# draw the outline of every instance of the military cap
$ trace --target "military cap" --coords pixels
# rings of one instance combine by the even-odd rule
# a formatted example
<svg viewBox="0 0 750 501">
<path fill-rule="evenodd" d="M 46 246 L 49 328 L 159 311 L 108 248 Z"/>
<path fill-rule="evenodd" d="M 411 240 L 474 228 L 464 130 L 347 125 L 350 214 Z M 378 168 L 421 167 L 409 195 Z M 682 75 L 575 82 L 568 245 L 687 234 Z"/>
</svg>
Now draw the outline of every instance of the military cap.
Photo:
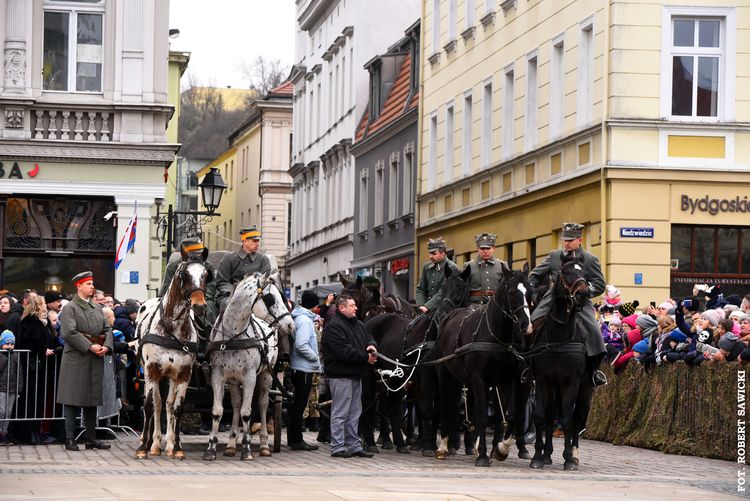
<svg viewBox="0 0 750 501">
<path fill-rule="evenodd" d="M 74 276 L 71 281 L 77 286 L 81 284 L 94 279 L 92 271 L 84 271 Z"/>
<path fill-rule="evenodd" d="M 440 237 L 428 240 L 428 251 L 432 251 L 436 250 L 441 251 L 445 251 L 447 247 L 446 246 L 446 242 Z"/>
<path fill-rule="evenodd" d="M 239 233 L 243 241 L 248 239 L 261 240 L 261 232 L 257 228 L 255 224 L 251 226 L 246 228 L 241 229 Z"/>
<path fill-rule="evenodd" d="M 495 234 L 488 233 L 484 232 L 475 236 L 475 241 L 478 248 L 487 247 L 494 247 L 497 237 Z"/>
<path fill-rule="evenodd" d="M 203 243 L 200 238 L 196 237 L 189 237 L 184 239 L 181 243 L 181 249 L 188 253 L 195 252 L 203 252 L 204 247 Z"/>
<path fill-rule="evenodd" d="M 562 240 L 574 240 L 582 237 L 583 231 L 586 226 L 576 223 L 571 222 L 569 223 L 564 223 L 562 227 Z"/>
</svg>

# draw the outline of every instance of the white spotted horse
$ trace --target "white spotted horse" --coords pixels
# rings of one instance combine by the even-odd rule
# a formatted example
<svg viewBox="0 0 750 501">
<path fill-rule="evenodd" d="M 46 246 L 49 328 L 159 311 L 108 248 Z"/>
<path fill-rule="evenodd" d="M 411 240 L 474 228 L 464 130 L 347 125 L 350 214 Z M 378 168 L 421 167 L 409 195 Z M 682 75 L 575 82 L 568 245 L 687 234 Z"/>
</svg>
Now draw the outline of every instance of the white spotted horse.
<svg viewBox="0 0 750 501">
<path fill-rule="evenodd" d="M 260 438 L 260 456 L 271 456 L 266 423 L 266 414 L 272 378 L 271 373 L 277 352 L 274 338 L 277 329 L 280 335 L 291 335 L 294 330 L 294 323 L 283 296 L 277 284 L 277 274 L 256 274 L 248 276 L 235 286 L 226 308 L 215 322 L 207 349 L 211 368 L 211 382 L 214 398 L 212 411 L 213 425 L 207 449 L 202 459 L 211 461 L 216 459 L 217 435 L 220 420 L 223 414 L 223 400 L 225 385 L 229 386 L 233 407 L 233 425 L 225 455 L 232 456 L 236 453 L 239 419 L 242 419 L 242 460 L 252 460 L 249 435 L 252 403 L 257 379 L 260 374 L 258 401 L 261 419 Z M 242 394 L 240 400 L 240 384 Z"/>
<path fill-rule="evenodd" d="M 210 273 L 201 262 L 190 261 L 180 264 L 164 296 L 146 301 L 140 310 L 136 321 L 139 344 L 139 360 L 144 370 L 144 425 L 135 459 L 146 459 L 148 455 L 159 456 L 161 452 L 161 424 L 162 398 L 159 387 L 162 380 L 167 379 L 169 383 L 166 405 L 167 432 L 165 454 L 183 460 L 185 456 L 180 444 L 179 434 L 185 396 L 198 350 L 198 332 L 194 316 L 204 316 L 206 305 L 205 293 Z"/>
</svg>

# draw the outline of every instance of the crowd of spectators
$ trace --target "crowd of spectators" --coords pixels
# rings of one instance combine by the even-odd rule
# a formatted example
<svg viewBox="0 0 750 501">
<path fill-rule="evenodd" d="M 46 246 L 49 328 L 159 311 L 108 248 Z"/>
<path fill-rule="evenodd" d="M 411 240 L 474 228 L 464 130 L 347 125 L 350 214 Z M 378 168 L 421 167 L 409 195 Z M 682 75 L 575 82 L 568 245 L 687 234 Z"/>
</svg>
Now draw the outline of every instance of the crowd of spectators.
<svg viewBox="0 0 750 501">
<path fill-rule="evenodd" d="M 695 284 L 692 297 L 680 300 L 669 298 L 659 303 L 653 302 L 643 307 L 637 299 L 626 303 L 617 287 L 609 285 L 601 302 L 597 305 L 598 317 L 607 351 L 607 359 L 614 367 L 615 372 L 619 373 L 633 360 L 648 370 L 658 366 L 680 363 L 697 366 L 707 363 L 736 363 L 742 365 L 750 364 L 750 294 L 743 297 L 733 294 L 724 296 L 719 286 Z"/>
<path fill-rule="evenodd" d="M 54 290 L 40 295 L 35 289 L 26 289 L 17 295 L 7 290 L 0 290 L 0 401 L 0 445 L 12 445 L 16 443 L 45 444 L 64 442 L 65 436 L 63 422 L 49 418 L 62 416 L 61 406 L 55 403 L 54 394 L 64 343 L 60 330 L 59 319 L 65 312 L 65 305 L 70 301 Z M 137 389 L 131 383 L 135 377 L 135 330 L 134 323 L 140 304 L 134 299 L 119 301 L 109 294 L 97 289 L 92 300 L 102 306 L 103 311 L 113 327 L 114 343 L 114 383 L 119 407 L 125 410 L 132 409 L 129 400 L 134 398 Z"/>
</svg>

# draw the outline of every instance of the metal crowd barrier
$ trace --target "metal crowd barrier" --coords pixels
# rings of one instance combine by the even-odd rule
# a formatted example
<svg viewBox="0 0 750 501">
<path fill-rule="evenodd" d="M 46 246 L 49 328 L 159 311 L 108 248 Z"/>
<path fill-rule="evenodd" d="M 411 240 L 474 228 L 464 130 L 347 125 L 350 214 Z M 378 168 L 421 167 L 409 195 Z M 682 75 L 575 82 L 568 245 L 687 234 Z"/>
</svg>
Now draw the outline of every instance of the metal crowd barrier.
<svg viewBox="0 0 750 501">
<path fill-rule="evenodd" d="M 57 403 L 59 367 L 62 353 L 56 353 L 48 357 L 39 357 L 29 350 L 0 350 L 0 357 L 8 357 L 8 361 L 0 377 L 6 384 L 0 388 L 0 421 L 18 422 L 35 421 L 64 420 L 63 406 Z M 112 356 L 105 357 L 103 390 L 103 405 L 97 407 L 97 424 L 104 419 L 108 420 L 108 425 L 103 427 L 97 426 L 97 430 L 106 430 L 117 436 L 112 428 L 116 428 L 136 434 L 131 428 L 119 424 L 119 411 L 122 405 L 116 394 L 115 361 Z M 117 418 L 116 424 L 110 424 L 111 418 Z M 14 393 L 7 391 L 12 388 L 16 388 Z M 17 369 L 14 376 L 13 370 L 14 364 Z M 82 423 L 81 415 L 78 423 Z"/>
</svg>

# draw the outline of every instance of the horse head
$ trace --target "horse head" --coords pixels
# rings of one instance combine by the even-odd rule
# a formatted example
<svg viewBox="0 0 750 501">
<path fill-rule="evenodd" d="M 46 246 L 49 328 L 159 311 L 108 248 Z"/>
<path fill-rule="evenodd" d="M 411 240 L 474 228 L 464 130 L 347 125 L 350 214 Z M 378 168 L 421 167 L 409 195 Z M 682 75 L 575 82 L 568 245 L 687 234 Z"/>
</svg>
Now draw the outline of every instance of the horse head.
<svg viewBox="0 0 750 501">
<path fill-rule="evenodd" d="M 562 266 L 555 287 L 555 295 L 559 298 L 564 299 L 567 303 L 569 311 L 570 309 L 578 310 L 584 307 L 590 296 L 590 292 L 584 269 L 584 256 L 581 254 L 573 256 L 562 255 Z"/>
<path fill-rule="evenodd" d="M 518 333 L 522 335 L 532 333 L 532 325 L 530 315 L 530 308 L 532 293 L 531 286 L 528 281 L 529 267 L 527 262 L 521 270 L 512 270 L 504 264 L 502 264 L 503 277 L 496 290 L 493 298 L 494 302 L 500 306 L 505 317 L 511 320 L 518 329 Z"/>
<path fill-rule="evenodd" d="M 286 335 L 291 335 L 294 331 L 295 325 L 290 312 L 286 298 L 281 291 L 278 282 L 278 272 L 263 274 L 257 273 L 253 276 L 257 279 L 257 285 L 256 296 L 252 303 L 252 313 L 266 322 L 271 328 L 278 327 L 279 333 Z"/>
<path fill-rule="evenodd" d="M 171 317 L 176 306 L 184 301 L 189 303 L 191 308 L 198 315 L 202 315 L 206 307 L 206 290 L 209 279 L 209 271 L 202 262 L 190 260 L 180 264 L 174 275 L 167 294 L 167 303 L 165 307 L 166 316 Z"/>
<path fill-rule="evenodd" d="M 348 281 L 343 275 L 340 275 L 340 281 L 344 288 L 341 294 L 347 294 L 353 298 L 357 307 L 357 318 L 362 321 L 365 321 L 369 310 L 365 306 L 371 302 L 372 292 L 364 286 L 363 280 L 361 276 L 358 276 L 355 282 Z"/>
<path fill-rule="evenodd" d="M 446 313 L 454 309 L 469 306 L 470 291 L 468 282 L 470 274 L 470 270 L 467 266 L 463 271 L 458 273 L 453 271 L 449 266 L 445 266 L 444 271 L 445 277 L 443 281 L 441 289 L 442 295 L 442 301 L 438 308 L 439 311 Z"/>
</svg>

